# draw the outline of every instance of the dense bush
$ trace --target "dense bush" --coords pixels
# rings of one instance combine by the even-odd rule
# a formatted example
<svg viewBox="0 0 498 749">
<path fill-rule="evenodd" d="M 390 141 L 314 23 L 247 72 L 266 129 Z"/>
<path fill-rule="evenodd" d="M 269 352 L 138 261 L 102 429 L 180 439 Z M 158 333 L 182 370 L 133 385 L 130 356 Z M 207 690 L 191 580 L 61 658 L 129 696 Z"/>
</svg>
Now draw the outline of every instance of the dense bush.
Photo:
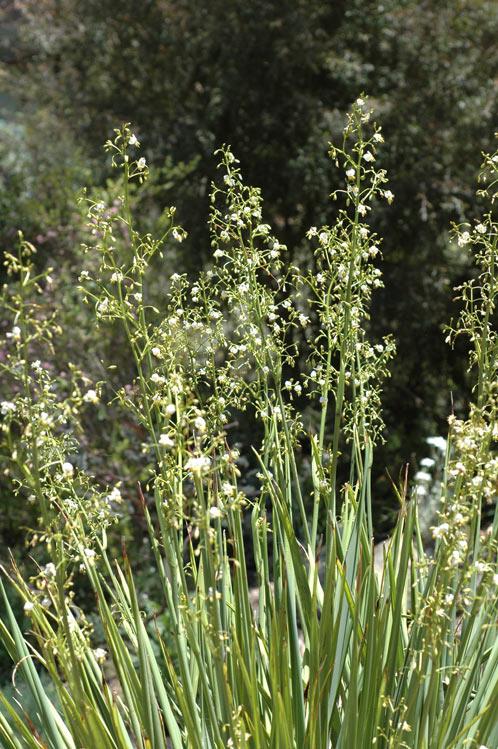
<svg viewBox="0 0 498 749">
<path fill-rule="evenodd" d="M 18 392 L 2 405 L 9 471 L 18 488 L 18 501 L 32 501 L 41 517 L 34 538 L 41 562 L 30 579 L 13 568 L 7 572 L 30 620 L 30 631 L 24 635 L 5 592 L 6 622 L 0 624 L 0 638 L 23 680 L 17 706 L 3 696 L 0 735 L 4 747 L 176 747 L 417 747 L 492 747 L 498 744 L 498 639 L 496 635 L 498 517 L 481 533 L 482 512 L 495 501 L 498 467 L 494 451 L 498 437 L 496 301 L 498 226 L 491 215 L 498 182 L 498 154 L 485 158 L 481 178 L 491 207 L 479 221 L 455 228 L 456 244 L 474 248 L 477 276 L 459 288 L 462 312 L 448 339 L 467 338 L 475 387 L 469 414 L 451 414 L 439 497 L 438 516 L 432 528 L 433 554 L 424 549 L 417 509 L 427 475 L 392 486 L 400 511 L 379 567 L 373 553 L 372 466 L 382 432 L 381 391 L 394 348 L 392 338 L 371 339 L 367 332 L 372 292 L 381 286 L 381 240 L 366 220 L 375 200 L 393 201 L 385 171 L 376 165 L 383 138 L 361 98 L 348 116 L 343 144 L 329 151 L 345 182 L 333 195 L 339 206 L 335 223 L 307 231 L 314 258 L 313 270 L 296 266 L 263 217 L 261 191 L 245 185 L 236 159 L 227 147 L 218 152 L 222 177 L 212 187 L 209 225 L 214 261 L 192 281 L 179 272 L 162 281 L 169 299 L 163 312 L 149 302 L 149 284 L 171 241 L 182 245 L 186 234 L 169 208 L 161 236 L 136 231 L 129 186 L 146 180 L 148 169 L 136 136 L 125 125 L 106 146 L 123 178 L 115 201 L 87 199 L 89 266 L 80 274 L 82 299 L 94 309 L 99 329 L 120 330 L 131 363 L 113 394 L 105 383 L 84 382 L 74 367 L 56 377 L 39 357 L 60 333 L 44 302 L 48 274 L 34 271 L 33 246 L 21 238 L 18 255 L 6 256 L 11 281 L 3 302 L 12 319 L 2 371 Z M 110 397 L 116 410 L 135 424 L 148 469 L 138 488 L 139 510 L 161 604 L 149 614 L 134 571 L 142 553 L 115 547 L 126 483 L 103 486 L 96 482 L 78 450 L 82 414 Z M 252 494 L 241 490 L 244 465 L 229 436 L 233 413 L 248 414 L 260 426 L 252 441 L 258 481 Z M 96 619 L 80 594 L 85 585 L 95 594 Z M 254 555 L 256 606 L 250 592 L 249 554 Z M 301 376 L 286 376 L 298 357 L 305 364 Z M 299 469 L 307 460 L 311 469 L 308 488 Z M 41 675 L 55 688 L 56 698 L 49 698 Z M 243 537 L 247 518 L 250 542 Z"/>
</svg>

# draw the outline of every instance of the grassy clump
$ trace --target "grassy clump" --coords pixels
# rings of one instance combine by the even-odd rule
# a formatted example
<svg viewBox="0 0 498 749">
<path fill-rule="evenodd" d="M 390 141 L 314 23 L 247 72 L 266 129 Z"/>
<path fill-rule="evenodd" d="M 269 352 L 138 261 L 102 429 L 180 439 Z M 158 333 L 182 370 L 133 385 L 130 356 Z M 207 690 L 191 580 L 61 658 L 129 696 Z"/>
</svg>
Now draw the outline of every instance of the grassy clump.
<svg viewBox="0 0 498 749">
<path fill-rule="evenodd" d="M 89 268 L 81 274 L 83 300 L 94 306 L 98 325 L 122 325 L 135 368 L 135 377 L 113 396 L 144 430 L 143 450 L 151 465 L 139 497 L 167 621 L 149 622 L 144 615 L 134 576 L 134 562 L 125 551 L 117 560 L 108 541 L 120 516 L 121 487 L 99 487 L 78 462 L 77 439 L 81 414 L 106 394 L 103 381 L 82 391 L 74 367 L 65 396 L 36 356 L 57 334 L 56 322 L 43 314 L 44 274 L 34 275 L 31 246 L 21 239 L 18 256 L 7 257 L 9 273 L 20 277 L 5 290 L 4 303 L 13 316 L 3 373 L 19 385 L 14 399 L 3 402 L 4 435 L 19 496 L 28 496 L 39 508 L 40 524 L 35 541 L 43 545 L 48 561 L 27 581 L 13 567 L 7 574 L 30 618 L 30 631 L 23 634 L 3 590 L 6 613 L 0 636 L 35 705 L 35 714 L 27 714 L 23 700 L 1 698 L 0 739 L 4 747 L 101 748 L 310 747 L 492 747 L 498 745 L 497 518 L 485 534 L 481 530 L 482 507 L 493 502 L 498 479 L 496 399 L 497 347 L 493 325 L 496 291 L 495 267 L 498 233 L 490 211 L 478 225 L 454 230 L 458 244 L 475 244 L 479 275 L 461 289 L 463 313 L 451 336 L 466 335 L 472 344 L 470 365 L 476 372 L 475 402 L 466 421 L 451 416 L 433 555 L 423 549 L 416 500 L 405 482 L 396 488 L 400 510 L 379 571 L 374 562 L 370 480 L 375 446 L 382 433 L 381 388 L 394 347 L 390 338 L 372 343 L 367 334 L 371 293 L 380 284 L 380 240 L 368 227 L 367 216 L 375 199 L 393 200 L 384 171 L 376 168 L 377 150 L 383 139 L 360 98 L 348 118 L 342 146 L 329 151 L 345 178 L 345 187 L 333 193 L 342 204 L 335 226 L 309 229 L 316 265 L 312 272 L 285 261 L 286 249 L 263 221 L 260 191 L 245 185 L 230 149 L 220 150 L 222 181 L 212 189 L 211 230 L 214 264 L 193 283 L 178 274 L 165 281 L 169 300 L 165 315 L 147 303 L 147 286 L 153 258 L 186 236 L 170 209 L 165 214 L 165 234 L 159 238 L 138 235 L 130 208 L 129 183 L 147 178 L 146 160 L 134 156 L 140 144 L 125 126 L 107 146 L 124 179 L 119 209 L 89 201 Z M 240 457 L 229 441 L 227 423 L 234 411 L 250 413 L 259 423 L 261 438 L 253 445 L 259 482 L 253 498 L 240 490 Z M 98 630 L 78 602 L 77 589 L 82 577 L 95 595 Z M 482 175 L 492 201 L 498 157 L 486 157 Z M 311 464 L 311 492 L 300 481 L 299 461 L 305 449 Z M 257 608 L 249 584 L 248 555 L 255 563 Z M 303 403 L 319 409 L 318 423 L 310 426 Z M 56 699 L 49 699 L 39 672 L 55 687 Z"/>
</svg>

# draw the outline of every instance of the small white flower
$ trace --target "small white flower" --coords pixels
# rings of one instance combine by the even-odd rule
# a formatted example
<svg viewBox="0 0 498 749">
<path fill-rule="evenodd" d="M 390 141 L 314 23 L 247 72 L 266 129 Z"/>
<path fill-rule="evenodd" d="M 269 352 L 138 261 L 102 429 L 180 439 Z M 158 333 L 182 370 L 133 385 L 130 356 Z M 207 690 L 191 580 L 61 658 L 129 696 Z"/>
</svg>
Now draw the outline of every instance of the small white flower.
<svg viewBox="0 0 498 749">
<path fill-rule="evenodd" d="M 498 586 L 498 573 L 495 573 L 492 578 L 493 584 Z"/>
<path fill-rule="evenodd" d="M 393 202 L 394 198 L 394 193 L 390 190 L 385 190 L 384 192 L 384 196 L 388 203 L 390 204 Z"/>
<path fill-rule="evenodd" d="M 133 146 L 139 146 L 139 142 L 135 134 L 132 133 L 129 139 L 129 144 Z"/>
<path fill-rule="evenodd" d="M 10 401 L 3 401 L 0 406 L 0 410 L 2 415 L 7 415 L 8 413 L 12 413 L 16 411 L 16 404 Z"/>
<path fill-rule="evenodd" d="M 429 482 L 432 480 L 432 476 L 428 473 L 424 471 L 418 471 L 415 475 L 415 477 L 414 477 L 416 481 Z"/>
<path fill-rule="evenodd" d="M 153 347 L 151 350 L 152 355 L 158 358 L 161 356 L 161 349 L 158 347 Z"/>
<path fill-rule="evenodd" d="M 431 458 L 425 457 L 427 458 L 423 458 L 420 462 L 420 466 L 424 468 L 431 468 L 435 465 L 435 461 Z"/>
<path fill-rule="evenodd" d="M 151 381 L 156 384 L 164 384 L 165 382 L 166 381 L 164 377 L 160 375 L 156 372 L 154 372 L 151 376 Z"/>
<path fill-rule="evenodd" d="M 181 233 L 175 226 L 172 231 L 172 235 L 174 239 L 180 243 L 183 241 L 184 237 L 183 233 Z"/>
<path fill-rule="evenodd" d="M 462 247 L 466 245 L 470 242 L 471 238 L 470 234 L 468 231 L 464 231 L 463 233 L 458 236 L 457 242 L 460 247 Z"/>
<path fill-rule="evenodd" d="M 143 157 L 141 157 L 137 162 L 137 169 L 141 171 L 143 171 L 146 167 L 146 159 Z"/>
<path fill-rule="evenodd" d="M 19 341 L 21 337 L 21 330 L 19 326 L 15 326 L 11 329 L 13 330 L 5 335 L 9 338 L 11 338 L 16 341 Z"/>
<path fill-rule="evenodd" d="M 361 216 L 365 216 L 368 210 L 368 208 L 367 206 L 363 204 L 359 204 L 358 207 L 358 212 Z"/>
<path fill-rule="evenodd" d="M 356 101 L 356 105 L 361 108 L 362 107 L 364 106 L 365 102 L 363 98 L 359 97 L 358 97 Z"/>
<path fill-rule="evenodd" d="M 439 436 L 429 437 L 426 440 L 427 444 L 428 444 L 443 452 L 447 451 L 446 450 L 446 441 L 444 437 Z"/>
<path fill-rule="evenodd" d="M 367 162 L 370 163 L 376 160 L 374 156 L 370 151 L 366 151 L 363 155 L 363 159 Z"/>
<path fill-rule="evenodd" d="M 444 522 L 437 526 L 433 528 L 432 529 L 432 535 L 434 539 L 442 538 L 449 530 L 449 524 L 445 522 Z"/>
<path fill-rule="evenodd" d="M 90 560 L 92 560 L 96 557 L 96 553 L 93 549 L 87 548 L 85 548 L 83 552 L 85 557 Z"/>
<path fill-rule="evenodd" d="M 206 472 L 209 468 L 211 463 L 210 458 L 206 456 L 199 456 L 197 457 L 191 457 L 185 465 L 185 469 L 186 469 L 198 474 Z"/>
<path fill-rule="evenodd" d="M 118 503 L 122 501 L 122 497 L 120 489 L 118 487 L 114 487 L 111 492 L 106 498 L 108 502 L 114 502 Z"/>
<path fill-rule="evenodd" d="M 55 565 L 51 562 L 49 562 L 43 567 L 42 572 L 43 575 L 48 578 L 54 578 L 56 574 L 56 569 Z"/>
<path fill-rule="evenodd" d="M 219 507 L 215 506 L 211 506 L 209 510 L 209 514 L 212 519 L 217 519 L 221 517 L 222 513 Z"/>
<path fill-rule="evenodd" d="M 26 601 L 24 604 L 23 609 L 26 613 L 30 613 L 34 608 L 35 604 L 34 603 L 30 601 Z"/>
<path fill-rule="evenodd" d="M 98 303 L 97 308 L 97 312 L 100 314 L 104 314 L 108 312 L 109 310 L 109 300 L 106 296 L 102 301 Z"/>
<path fill-rule="evenodd" d="M 381 133 L 380 132 L 376 132 L 373 136 L 373 140 L 378 143 L 383 143 L 384 141 L 384 139 Z"/>
<path fill-rule="evenodd" d="M 104 663 L 107 657 L 107 651 L 104 649 L 99 647 L 94 650 L 93 653 L 97 661 L 97 662 L 101 664 Z"/>
<path fill-rule="evenodd" d="M 485 234 L 487 230 L 485 225 L 481 223 L 478 223 L 476 227 L 476 231 L 480 234 Z"/>
<path fill-rule="evenodd" d="M 313 226 L 308 230 L 307 234 L 307 238 L 310 239 L 315 236 L 316 236 L 318 232 L 317 227 Z"/>
<path fill-rule="evenodd" d="M 206 430 L 206 422 L 202 416 L 197 416 L 194 422 L 195 429 L 199 432 L 203 434 Z"/>
<path fill-rule="evenodd" d="M 176 410 L 176 408 L 174 404 L 171 403 L 167 405 L 165 411 L 168 416 L 172 416 L 175 414 Z"/>
<path fill-rule="evenodd" d="M 62 465 L 62 472 L 65 477 L 70 477 L 73 475 L 74 471 L 74 466 L 69 462 L 64 462 Z"/>
<path fill-rule="evenodd" d="M 224 255 L 224 251 L 219 248 L 215 250 L 213 254 L 215 258 L 222 258 Z"/>
<path fill-rule="evenodd" d="M 359 233 L 362 238 L 365 239 L 368 237 L 369 231 L 367 227 L 360 227 Z"/>
<path fill-rule="evenodd" d="M 97 404 L 99 401 L 98 395 L 94 389 L 90 389 L 84 394 L 83 399 L 83 401 L 87 403 Z"/>
<path fill-rule="evenodd" d="M 447 595 L 446 593 L 444 600 L 447 605 L 452 605 L 454 600 L 454 596 L 452 593 L 448 593 Z"/>
<path fill-rule="evenodd" d="M 228 482 L 223 482 L 221 486 L 221 489 L 224 495 L 228 497 L 232 497 L 236 495 L 236 490 L 234 486 L 233 486 Z"/>
<path fill-rule="evenodd" d="M 159 440 L 159 444 L 163 447 L 168 448 L 172 448 L 175 444 L 173 440 L 167 433 L 164 433 L 160 435 Z"/>
<path fill-rule="evenodd" d="M 120 283 L 123 279 L 123 273 L 120 271 L 116 271 L 112 273 L 111 278 L 111 282 Z"/>
<path fill-rule="evenodd" d="M 348 168 L 350 169 L 346 170 L 346 176 L 348 180 L 352 181 L 355 179 L 356 173 L 355 169 L 353 168 Z"/>
</svg>

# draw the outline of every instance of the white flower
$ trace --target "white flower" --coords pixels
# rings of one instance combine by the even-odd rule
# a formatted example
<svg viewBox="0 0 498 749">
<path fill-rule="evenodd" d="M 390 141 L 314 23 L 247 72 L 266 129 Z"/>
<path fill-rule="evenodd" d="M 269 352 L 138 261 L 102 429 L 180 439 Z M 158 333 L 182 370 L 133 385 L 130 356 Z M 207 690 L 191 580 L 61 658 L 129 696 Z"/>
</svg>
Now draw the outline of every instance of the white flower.
<svg viewBox="0 0 498 749">
<path fill-rule="evenodd" d="M 356 172 L 354 168 L 348 168 L 350 169 L 346 170 L 346 177 L 351 181 L 355 179 Z"/>
<path fill-rule="evenodd" d="M 104 663 L 107 657 L 107 651 L 104 649 L 99 647 L 94 650 L 93 653 L 98 663 Z"/>
<path fill-rule="evenodd" d="M 373 136 L 373 140 L 378 143 L 383 143 L 384 141 L 384 139 L 381 133 L 380 132 L 376 132 Z"/>
<path fill-rule="evenodd" d="M 365 103 L 364 99 L 360 97 L 358 97 L 356 101 L 356 105 L 359 107 L 363 107 Z"/>
<path fill-rule="evenodd" d="M 480 234 L 485 234 L 487 230 L 485 225 L 481 223 L 478 223 L 476 227 L 476 231 Z"/>
<path fill-rule="evenodd" d="M 151 350 L 152 355 L 158 358 L 161 356 L 161 351 L 159 347 L 153 347 Z"/>
<path fill-rule="evenodd" d="M 139 146 L 139 142 L 135 134 L 132 133 L 129 139 L 129 144 L 133 146 Z"/>
<path fill-rule="evenodd" d="M 215 506 L 211 506 L 209 510 L 209 514 L 212 519 L 217 519 L 221 517 L 222 513 L 219 507 Z"/>
<path fill-rule="evenodd" d="M 432 476 L 428 473 L 424 471 L 418 471 L 415 475 L 415 480 L 418 481 L 429 482 L 432 480 Z"/>
<path fill-rule="evenodd" d="M 464 231 L 463 233 L 458 236 L 457 242 L 460 247 L 462 247 L 469 243 L 471 238 L 470 234 L 468 231 Z"/>
<path fill-rule="evenodd" d="M 146 159 L 143 157 L 141 157 L 137 162 L 137 168 L 138 170 L 143 171 L 146 167 Z"/>
<path fill-rule="evenodd" d="M 432 528 L 432 535 L 434 539 L 442 538 L 449 530 L 449 524 L 445 522 L 444 522 L 438 526 Z"/>
<path fill-rule="evenodd" d="M 394 193 L 390 190 L 385 190 L 384 192 L 384 196 L 385 198 L 388 202 L 390 204 L 393 202 L 394 198 Z"/>
<path fill-rule="evenodd" d="M 106 498 L 108 502 L 114 502 L 118 503 L 122 501 L 122 497 L 120 489 L 118 487 L 114 487 L 111 492 Z"/>
<path fill-rule="evenodd" d="M 157 373 L 158 372 L 154 372 L 151 376 L 151 381 L 156 384 L 164 384 L 165 382 L 165 378 Z"/>
<path fill-rule="evenodd" d="M 55 565 L 51 562 L 49 562 L 43 567 L 42 572 L 43 575 L 48 578 L 52 578 L 55 577 L 56 573 L 56 569 Z"/>
<path fill-rule="evenodd" d="M 97 394 L 95 390 L 94 389 L 90 389 L 84 394 L 83 399 L 83 401 L 87 403 L 91 403 L 95 404 L 99 402 L 99 399 Z"/>
<path fill-rule="evenodd" d="M 365 239 L 368 237 L 369 231 L 367 227 L 360 227 L 359 233 L 362 238 Z"/>
<path fill-rule="evenodd" d="M 367 162 L 369 163 L 375 161 L 375 157 L 374 156 L 370 151 L 366 151 L 363 155 L 363 159 Z"/>
<path fill-rule="evenodd" d="M 450 555 L 449 560 L 450 564 L 455 565 L 460 564 L 462 561 L 462 554 L 459 550 L 454 550 Z"/>
<path fill-rule="evenodd" d="M 359 204 L 358 207 L 358 213 L 362 216 L 366 215 L 368 208 L 367 206 L 363 204 Z"/>
<path fill-rule="evenodd" d="M 219 248 L 215 250 L 213 254 L 215 258 L 220 258 L 224 256 L 224 251 Z"/>
<path fill-rule="evenodd" d="M 11 338 L 16 341 L 20 340 L 21 336 L 21 330 L 19 326 L 15 326 L 11 329 L 13 330 L 5 335 L 9 338 Z"/>
<path fill-rule="evenodd" d="M 494 585 L 498 585 L 498 573 L 495 573 L 492 578 L 492 580 Z"/>
<path fill-rule="evenodd" d="M 428 444 L 443 452 L 447 451 L 446 450 L 446 441 L 444 437 L 438 436 L 433 436 L 426 439 L 427 444 Z"/>
<path fill-rule="evenodd" d="M 69 462 L 64 462 L 62 465 L 62 472 L 65 477 L 70 477 L 73 475 L 74 471 L 74 466 Z"/>
<path fill-rule="evenodd" d="M 420 466 L 424 468 L 432 468 L 435 464 L 435 460 L 431 459 L 433 458 L 425 457 L 427 458 L 423 458 L 420 462 Z"/>
<path fill-rule="evenodd" d="M 83 552 L 85 557 L 90 560 L 92 560 L 96 557 L 96 553 L 93 549 L 87 548 L 85 548 Z"/>
<path fill-rule="evenodd" d="M 236 490 L 234 486 L 233 486 L 228 482 L 223 482 L 221 486 L 221 489 L 224 495 L 231 497 L 235 496 L 236 492 Z"/>
<path fill-rule="evenodd" d="M 120 283 L 123 279 L 123 273 L 120 271 L 116 271 L 112 273 L 111 278 L 111 282 Z"/>
<path fill-rule="evenodd" d="M 300 323 L 303 327 L 307 325 L 309 322 L 309 317 L 302 313 L 300 313 L 298 318 Z"/>
<path fill-rule="evenodd" d="M 176 408 L 174 404 L 171 403 L 167 405 L 165 411 L 168 416 L 171 416 L 175 414 L 176 410 Z"/>
<path fill-rule="evenodd" d="M 454 595 L 451 593 L 447 593 L 449 594 L 446 594 L 444 599 L 446 604 L 451 606 L 454 600 Z"/>
<path fill-rule="evenodd" d="M 16 411 L 16 406 L 13 402 L 9 401 L 3 401 L 0 406 L 0 410 L 2 415 L 6 416 L 9 412 L 12 413 Z"/>
<path fill-rule="evenodd" d="M 200 456 L 196 457 L 191 457 L 185 465 L 185 469 L 190 470 L 194 473 L 200 474 L 205 472 L 209 469 L 211 462 L 209 457 L 205 456 Z"/>
<path fill-rule="evenodd" d="M 164 433 L 160 435 L 159 440 L 159 445 L 163 446 L 164 447 L 169 448 L 173 447 L 175 443 L 169 435 L 165 433 Z"/>
<path fill-rule="evenodd" d="M 173 238 L 180 243 L 183 241 L 184 237 L 184 235 L 175 227 L 174 229 L 173 227 L 172 234 Z"/>
<path fill-rule="evenodd" d="M 316 236 L 318 232 L 317 227 L 313 226 L 308 230 L 307 234 L 307 238 L 310 239 L 315 236 Z"/>
<path fill-rule="evenodd" d="M 198 432 L 203 433 L 206 431 L 206 423 L 203 417 L 199 416 L 195 418 L 194 424 L 195 428 Z"/>
<path fill-rule="evenodd" d="M 30 601 L 27 601 L 24 603 L 23 610 L 27 613 L 31 612 L 34 608 L 35 604 L 34 603 Z"/>
<path fill-rule="evenodd" d="M 100 314 L 104 314 L 108 312 L 109 308 L 109 300 L 106 296 L 97 306 L 97 312 Z"/>
</svg>

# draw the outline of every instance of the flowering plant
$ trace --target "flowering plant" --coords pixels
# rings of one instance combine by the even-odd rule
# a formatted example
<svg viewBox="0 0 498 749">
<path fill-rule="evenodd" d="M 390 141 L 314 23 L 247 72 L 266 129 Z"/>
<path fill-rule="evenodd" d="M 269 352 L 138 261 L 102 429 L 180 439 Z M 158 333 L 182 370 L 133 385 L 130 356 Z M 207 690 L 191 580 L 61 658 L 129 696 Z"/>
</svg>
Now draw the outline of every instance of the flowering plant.
<svg viewBox="0 0 498 749">
<path fill-rule="evenodd" d="M 13 317 L 3 371 L 22 383 L 22 390 L 1 405 L 4 435 L 20 497 L 33 497 L 41 513 L 36 542 L 43 544 L 48 561 L 27 581 L 14 568 L 5 572 L 29 615 L 30 631 L 23 634 L 2 584 L 7 617 L 0 625 L 0 637 L 37 706 L 33 716 L 2 695 L 0 738 L 4 747 L 88 748 L 275 747 L 481 747 L 498 745 L 498 639 L 496 635 L 498 518 L 483 536 L 480 522 L 483 504 L 494 500 L 498 470 L 492 447 L 496 437 L 496 334 L 493 327 L 497 225 L 490 214 L 473 230 L 457 230 L 458 242 L 474 242 L 482 274 L 474 284 L 462 287 L 464 310 L 453 335 L 467 334 L 472 345 L 471 365 L 477 369 L 476 403 L 466 421 L 451 417 L 434 555 L 423 549 L 416 497 L 406 481 L 396 488 L 400 512 L 380 565 L 374 559 L 370 480 L 375 443 L 382 438 L 381 388 L 394 347 L 390 338 L 371 343 L 367 334 L 371 293 L 381 285 L 381 242 L 366 221 L 375 199 L 393 200 L 384 171 L 376 166 L 383 139 L 362 97 L 352 106 L 341 147 L 330 147 L 331 158 L 344 175 L 346 185 L 332 196 L 343 203 L 335 226 L 312 227 L 307 234 L 315 249 L 316 274 L 286 261 L 287 250 L 264 221 L 261 193 L 244 184 L 237 160 L 228 147 L 219 151 L 222 179 L 211 192 L 212 265 L 193 282 L 176 273 L 168 280 L 168 312 L 164 315 L 147 301 L 151 261 L 186 236 L 170 208 L 163 236 L 139 235 L 130 206 L 129 185 L 147 178 L 146 160 L 134 156 L 139 141 L 126 125 L 107 146 L 124 179 L 118 212 L 100 202 L 88 201 L 89 237 L 85 250 L 97 258 L 99 272 L 80 275 L 82 298 L 94 307 L 98 325 L 121 324 L 134 364 L 134 376 L 114 396 L 144 431 L 143 450 L 149 461 L 147 481 L 139 487 L 140 507 L 170 625 L 148 628 L 128 552 L 114 560 L 108 549 L 107 530 L 119 520 L 120 486 L 101 488 L 78 461 L 79 408 L 90 408 L 101 398 L 101 385 L 88 383 L 83 393 L 75 369 L 70 393 L 60 393 L 40 362 L 30 363 L 33 352 L 49 344 L 55 323 L 34 309 L 29 296 L 47 277 L 33 275 L 32 246 L 21 239 L 18 256 L 7 257 L 9 273 L 20 277 L 5 293 L 4 304 Z M 262 429 L 253 446 L 258 467 L 258 488 L 250 497 L 239 481 L 244 466 L 226 428 L 233 411 L 252 411 Z M 78 603 L 77 584 L 82 576 L 95 594 L 98 630 Z M 299 473 L 298 455 L 308 445 L 313 484 L 308 497 Z M 304 399 L 320 408 L 319 427 L 312 432 L 300 407 Z M 44 692 L 39 670 L 47 673 L 58 694 L 55 703 Z M 118 252 L 116 238 L 124 228 L 128 247 Z M 300 376 L 287 374 L 297 360 L 305 362 Z M 254 561 L 256 584 L 250 589 L 249 553 Z M 497 158 L 486 158 L 486 169 L 496 176 Z M 349 481 L 340 485 L 338 466 L 347 467 Z M 250 521 L 250 540 L 244 536 L 244 518 Z M 307 333 L 312 319 L 320 333 Z"/>
</svg>

